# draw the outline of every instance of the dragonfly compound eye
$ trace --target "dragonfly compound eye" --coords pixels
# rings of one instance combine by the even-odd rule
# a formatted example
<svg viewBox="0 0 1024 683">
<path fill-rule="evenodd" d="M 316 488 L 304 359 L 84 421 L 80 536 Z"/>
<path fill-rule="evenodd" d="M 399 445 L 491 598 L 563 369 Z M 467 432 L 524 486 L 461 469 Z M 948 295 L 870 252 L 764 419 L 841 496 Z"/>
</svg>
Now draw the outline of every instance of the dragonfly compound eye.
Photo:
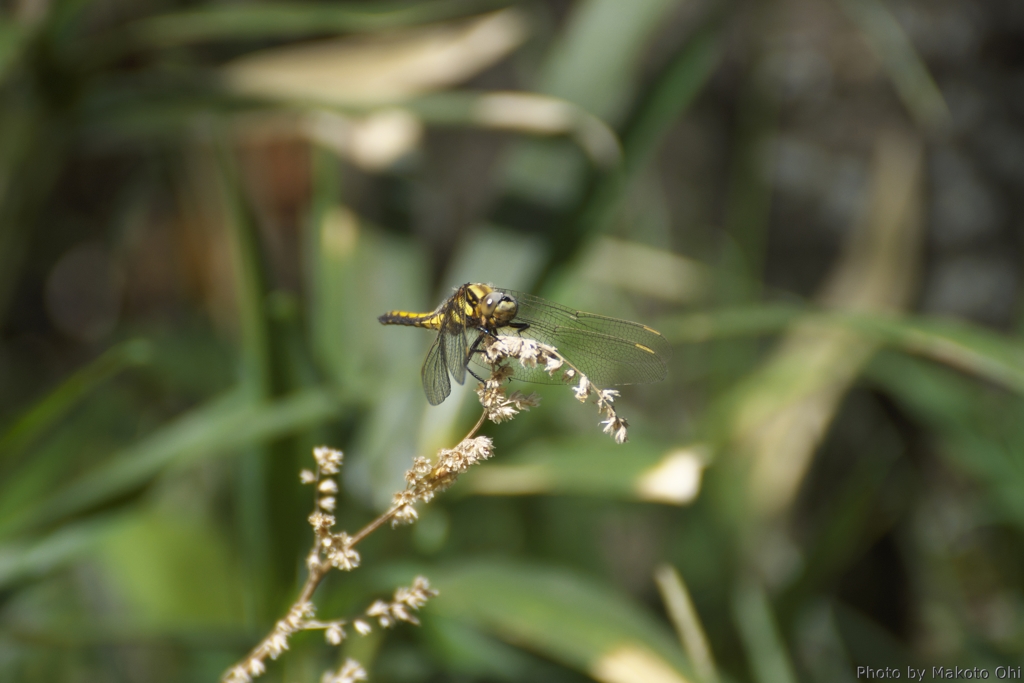
<svg viewBox="0 0 1024 683">
<path fill-rule="evenodd" d="M 478 313 L 484 317 L 489 317 L 492 315 L 500 300 L 500 294 L 496 292 L 492 292 L 480 300 L 478 307 Z"/>
</svg>

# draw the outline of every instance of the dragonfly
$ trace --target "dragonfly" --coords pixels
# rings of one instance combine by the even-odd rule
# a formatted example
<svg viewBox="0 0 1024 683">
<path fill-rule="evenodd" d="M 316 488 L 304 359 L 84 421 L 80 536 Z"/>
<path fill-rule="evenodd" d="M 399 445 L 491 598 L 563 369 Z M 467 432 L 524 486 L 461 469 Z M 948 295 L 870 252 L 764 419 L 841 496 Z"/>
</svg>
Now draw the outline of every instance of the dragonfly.
<svg viewBox="0 0 1024 683">
<path fill-rule="evenodd" d="M 656 330 L 638 323 L 575 310 L 533 295 L 479 283 L 468 283 L 459 287 L 433 311 L 423 313 L 394 310 L 379 316 L 378 321 L 386 325 L 402 325 L 426 328 L 437 332 L 421 370 L 423 389 L 430 405 L 440 405 L 451 393 L 451 379 L 463 385 L 467 373 L 477 376 L 468 366 L 475 358 L 483 338 L 504 335 L 518 335 L 556 348 L 563 357 L 598 386 L 650 383 L 662 380 L 667 376 L 667 360 L 671 352 L 667 340 Z M 541 368 L 520 367 L 515 368 L 512 377 L 523 381 L 543 383 L 557 383 Z"/>
</svg>

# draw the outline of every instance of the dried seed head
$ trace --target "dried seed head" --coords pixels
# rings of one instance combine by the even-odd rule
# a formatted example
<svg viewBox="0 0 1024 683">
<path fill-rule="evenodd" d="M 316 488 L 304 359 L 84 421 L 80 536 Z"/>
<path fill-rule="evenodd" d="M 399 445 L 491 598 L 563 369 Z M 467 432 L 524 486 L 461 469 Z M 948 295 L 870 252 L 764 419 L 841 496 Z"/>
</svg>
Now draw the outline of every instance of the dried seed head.
<svg viewBox="0 0 1024 683">
<path fill-rule="evenodd" d="M 333 475 L 339 473 L 343 459 L 343 452 L 324 446 L 314 448 L 314 457 L 318 465 L 321 475 Z"/>
</svg>

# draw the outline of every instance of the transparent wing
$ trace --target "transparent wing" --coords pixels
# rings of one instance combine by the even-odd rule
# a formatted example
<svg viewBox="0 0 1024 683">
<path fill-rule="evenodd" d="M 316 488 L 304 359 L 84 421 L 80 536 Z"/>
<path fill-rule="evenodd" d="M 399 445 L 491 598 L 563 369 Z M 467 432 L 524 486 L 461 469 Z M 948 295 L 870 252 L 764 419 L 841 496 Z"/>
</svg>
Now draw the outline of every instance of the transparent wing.
<svg viewBox="0 0 1024 683">
<path fill-rule="evenodd" d="M 462 385 L 465 379 L 468 350 L 467 346 L 465 321 L 462 315 L 452 315 L 446 316 L 446 321 L 442 328 L 441 336 L 445 336 L 445 359 L 449 371 L 456 382 Z"/>
<path fill-rule="evenodd" d="M 430 405 L 438 405 L 446 399 L 451 391 L 451 385 L 448 375 L 448 369 L 446 363 L 446 336 L 443 332 L 439 332 L 434 342 L 429 349 L 421 371 L 422 384 L 426 396 Z"/>
<path fill-rule="evenodd" d="M 465 295 L 462 288 L 439 307 L 440 321 L 438 334 L 425 359 L 421 374 L 424 391 L 431 405 L 439 405 L 450 395 L 451 387 L 450 375 L 461 385 L 465 380 L 468 352 L 466 336 Z"/>
<path fill-rule="evenodd" d="M 597 385 L 602 386 L 658 382 L 667 376 L 667 362 L 671 352 L 670 345 L 660 333 L 644 325 L 624 320 L 578 311 L 528 294 L 501 289 L 518 301 L 518 312 L 511 325 L 499 330 L 501 334 L 518 334 L 555 347 L 559 352 Z M 514 376 L 520 380 L 545 383 L 559 382 L 539 369 L 527 369 L 517 365 Z M 515 324 L 527 326 L 520 330 L 515 329 Z"/>
</svg>

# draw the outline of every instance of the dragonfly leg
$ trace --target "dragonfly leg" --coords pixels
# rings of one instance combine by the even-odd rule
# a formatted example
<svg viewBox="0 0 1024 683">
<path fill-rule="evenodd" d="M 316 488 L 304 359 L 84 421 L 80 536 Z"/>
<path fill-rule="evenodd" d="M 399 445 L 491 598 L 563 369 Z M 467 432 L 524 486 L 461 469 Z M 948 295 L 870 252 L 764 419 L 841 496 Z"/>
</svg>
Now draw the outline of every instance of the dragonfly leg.
<svg viewBox="0 0 1024 683">
<path fill-rule="evenodd" d="M 468 350 L 466 358 L 466 370 L 481 383 L 485 383 L 485 380 L 475 373 L 469 366 L 469 362 L 472 358 L 474 354 L 479 353 L 483 354 L 484 350 L 479 348 L 481 342 L 485 335 L 495 339 L 495 335 L 485 328 L 481 327 L 476 328 L 481 332 L 473 342 Z"/>
<path fill-rule="evenodd" d="M 478 375 L 470 368 L 469 368 L 467 364 L 466 370 L 478 381 L 483 384 L 486 384 L 486 381 Z"/>
<path fill-rule="evenodd" d="M 521 336 L 522 332 L 530 328 L 530 324 L 523 322 L 515 323 L 517 322 L 510 322 L 505 326 L 515 330 Z"/>
<path fill-rule="evenodd" d="M 485 336 L 495 340 L 497 336 L 494 332 L 484 327 L 480 326 L 476 328 L 480 333 L 470 346 L 467 352 L 466 363 L 466 370 L 475 378 L 482 383 L 486 382 L 474 372 L 469 366 L 469 362 L 474 354 L 478 353 L 483 354 L 485 351 L 479 347 Z M 508 323 L 505 327 L 511 327 L 520 333 L 531 326 L 527 323 Z"/>
<path fill-rule="evenodd" d="M 478 347 L 485 335 L 493 339 L 496 338 L 495 335 L 485 328 L 481 327 L 477 328 L 480 333 L 471 345 L 467 353 L 467 361 L 472 358 L 473 354 L 478 353 L 483 353 L 484 351 Z"/>
</svg>

